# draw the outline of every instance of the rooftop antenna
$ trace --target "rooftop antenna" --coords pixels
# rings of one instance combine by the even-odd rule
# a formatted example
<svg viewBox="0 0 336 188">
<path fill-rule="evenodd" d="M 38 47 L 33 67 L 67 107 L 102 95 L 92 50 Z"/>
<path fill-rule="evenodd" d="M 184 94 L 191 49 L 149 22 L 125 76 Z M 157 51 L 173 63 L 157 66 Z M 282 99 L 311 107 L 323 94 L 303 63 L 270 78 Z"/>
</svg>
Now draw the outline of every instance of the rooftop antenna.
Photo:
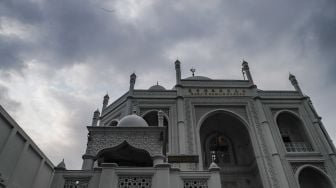
<svg viewBox="0 0 336 188">
<path fill-rule="evenodd" d="M 192 73 L 193 78 L 194 76 L 194 72 L 195 74 L 196 69 L 192 67 L 190 70 Z"/>
</svg>

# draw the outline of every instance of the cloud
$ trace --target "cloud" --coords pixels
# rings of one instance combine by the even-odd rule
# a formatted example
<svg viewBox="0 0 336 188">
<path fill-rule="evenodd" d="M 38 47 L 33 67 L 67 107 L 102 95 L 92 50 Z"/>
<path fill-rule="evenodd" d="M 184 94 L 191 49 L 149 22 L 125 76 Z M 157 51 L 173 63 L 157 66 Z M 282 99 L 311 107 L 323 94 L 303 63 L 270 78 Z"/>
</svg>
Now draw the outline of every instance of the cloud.
<svg viewBox="0 0 336 188">
<path fill-rule="evenodd" d="M 14 100 L 8 95 L 8 91 L 9 89 L 7 87 L 0 84 L 0 104 L 8 111 L 13 114 L 15 114 L 15 113 L 21 105 L 20 102 Z"/>
<path fill-rule="evenodd" d="M 90 0 L 16 0 L 8 1 L 0 1 L 0 102 L 5 104 L 7 110 L 16 111 L 18 122 L 52 159 L 56 163 L 61 160 L 63 153 L 68 160 L 70 168 L 80 168 L 80 155 L 84 153 L 86 132 L 85 127 L 91 122 L 92 111 L 101 107 L 102 97 L 108 91 L 112 102 L 128 90 L 129 76 L 134 70 L 138 74 L 136 88 L 148 88 L 157 81 L 167 88 L 172 88 L 175 83 L 174 61 L 177 57 L 182 63 L 183 78 L 190 76 L 190 67 L 196 68 L 196 74 L 219 79 L 242 79 L 241 62 L 243 58 L 248 61 L 256 83 L 260 89 L 293 89 L 288 80 L 288 71 L 296 74 L 304 92 L 311 96 L 318 110 L 324 118 L 327 128 L 331 133 L 335 132 L 332 126 L 335 120 L 332 114 L 335 103 L 331 102 L 336 91 L 334 84 L 336 78 L 334 72 L 336 68 L 336 40 L 333 36 L 336 31 L 336 3 L 332 0 L 301 0 L 295 1 L 287 0 L 279 1 L 257 0 L 253 1 L 243 0 L 229 1 L 213 0 L 205 2 L 200 0 L 190 1 L 116 0 L 112 1 Z"/>
</svg>

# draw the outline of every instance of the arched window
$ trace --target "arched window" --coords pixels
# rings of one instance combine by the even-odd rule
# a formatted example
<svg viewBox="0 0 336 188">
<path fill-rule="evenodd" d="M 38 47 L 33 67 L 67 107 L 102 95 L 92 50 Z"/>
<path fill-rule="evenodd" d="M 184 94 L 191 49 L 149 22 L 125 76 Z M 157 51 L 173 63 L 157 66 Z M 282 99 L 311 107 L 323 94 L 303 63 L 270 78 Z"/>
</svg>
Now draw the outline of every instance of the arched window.
<svg viewBox="0 0 336 188">
<path fill-rule="evenodd" d="M 151 111 L 147 113 L 143 116 L 143 119 L 147 122 L 149 126 L 158 126 L 158 111 L 156 110 L 152 111 Z M 168 125 L 168 121 L 166 117 L 167 116 L 164 116 L 163 123 L 163 125 L 167 127 Z"/>
<path fill-rule="evenodd" d="M 313 149 L 310 143 L 303 124 L 300 119 L 291 113 L 289 112 L 281 112 L 277 117 L 276 121 L 284 144 L 287 152 L 309 152 L 313 151 Z"/>
<path fill-rule="evenodd" d="M 158 110 L 153 110 L 148 112 L 143 115 L 143 119 L 147 122 L 148 126 L 157 126 L 159 125 L 158 116 Z M 169 150 L 168 131 L 169 133 L 168 124 L 167 116 L 163 115 L 163 126 L 167 128 L 166 135 L 164 136 L 165 138 L 165 146 L 163 150 L 163 153 L 166 154 Z"/>
<path fill-rule="evenodd" d="M 118 120 L 114 119 L 107 125 L 110 126 L 117 126 L 118 122 Z"/>
</svg>

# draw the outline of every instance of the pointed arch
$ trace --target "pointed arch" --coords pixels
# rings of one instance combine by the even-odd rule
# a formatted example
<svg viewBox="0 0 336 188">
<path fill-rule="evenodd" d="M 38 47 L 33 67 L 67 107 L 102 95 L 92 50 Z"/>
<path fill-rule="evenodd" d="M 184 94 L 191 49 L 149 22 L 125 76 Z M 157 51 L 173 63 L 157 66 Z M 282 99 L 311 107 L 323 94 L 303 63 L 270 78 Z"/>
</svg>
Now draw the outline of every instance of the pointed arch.
<svg viewBox="0 0 336 188">
<path fill-rule="evenodd" d="M 159 110 L 149 110 L 145 112 L 142 116 L 145 121 L 146 121 L 149 126 L 158 126 L 158 114 Z M 163 111 L 163 117 L 164 115 L 163 122 L 164 120 L 163 125 L 167 127 L 169 124 L 168 118 L 167 113 L 166 115 Z"/>
<path fill-rule="evenodd" d="M 217 109 L 209 112 L 202 116 L 199 121 L 196 128 L 197 134 L 196 134 L 200 159 L 201 160 L 200 165 L 203 165 L 203 169 L 207 169 L 207 168 L 215 157 L 215 161 L 220 168 L 221 180 L 223 182 L 230 181 L 236 184 L 241 184 L 242 179 L 248 179 L 249 185 L 253 185 L 259 187 L 263 187 L 255 154 L 252 142 L 251 129 L 243 118 L 234 112 L 224 109 Z M 235 173 L 235 178 L 230 177 L 231 173 Z"/>
<path fill-rule="evenodd" d="M 98 152 L 97 157 L 99 167 L 102 163 L 115 163 L 119 165 L 120 166 L 126 166 L 145 167 L 149 167 L 153 166 L 153 162 L 149 152 L 145 151 L 147 150 L 137 148 L 132 146 L 126 141 L 125 141 L 120 144 L 114 147 L 102 149 L 102 150 Z"/>
<path fill-rule="evenodd" d="M 285 147 L 287 152 L 310 152 L 314 151 L 305 126 L 302 119 L 295 113 L 291 111 L 287 110 L 280 110 L 275 116 L 275 121 L 282 139 L 282 141 Z"/>
<path fill-rule="evenodd" d="M 335 186 L 330 177 L 323 171 L 317 167 L 316 167 L 312 165 L 304 165 L 300 167 L 299 167 L 295 174 L 297 181 L 300 187 L 301 188 L 331 188 L 335 187 Z"/>
</svg>

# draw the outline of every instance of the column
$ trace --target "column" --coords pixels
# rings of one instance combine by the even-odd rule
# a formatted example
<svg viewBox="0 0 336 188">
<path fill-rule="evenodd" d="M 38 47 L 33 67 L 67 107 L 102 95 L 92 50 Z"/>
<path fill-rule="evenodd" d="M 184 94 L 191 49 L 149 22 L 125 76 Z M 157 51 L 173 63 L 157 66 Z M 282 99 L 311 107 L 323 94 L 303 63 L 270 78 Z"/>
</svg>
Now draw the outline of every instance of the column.
<svg viewBox="0 0 336 188">
<path fill-rule="evenodd" d="M 274 169 L 276 172 L 280 187 L 283 188 L 288 188 L 289 186 L 288 181 L 286 177 L 286 173 L 281 162 L 281 159 L 276 147 L 271 131 L 269 126 L 269 122 L 267 121 L 266 116 L 263 109 L 263 106 L 258 96 L 255 99 L 256 108 L 257 112 L 260 122 L 259 122 L 263 132 L 264 132 L 266 144 L 271 155 L 272 159 L 272 164 L 274 165 Z"/>
</svg>

